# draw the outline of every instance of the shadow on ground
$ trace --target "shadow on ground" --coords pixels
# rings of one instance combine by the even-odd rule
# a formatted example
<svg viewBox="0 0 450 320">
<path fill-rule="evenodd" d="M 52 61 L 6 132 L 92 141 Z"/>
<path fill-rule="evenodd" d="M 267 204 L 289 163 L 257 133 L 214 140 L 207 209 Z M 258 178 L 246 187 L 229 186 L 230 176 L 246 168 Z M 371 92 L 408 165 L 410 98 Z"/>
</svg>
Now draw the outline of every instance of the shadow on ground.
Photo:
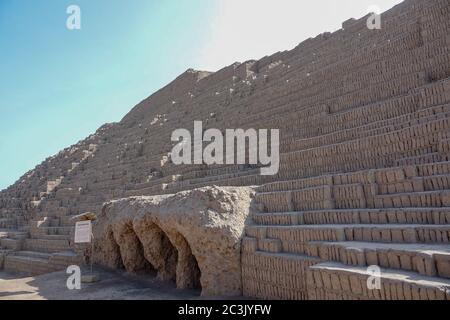
<svg viewBox="0 0 450 320">
<path fill-rule="evenodd" d="M 185 300 L 200 299 L 200 292 L 192 290 L 178 290 L 173 283 L 167 282 L 161 282 L 154 278 L 149 276 L 139 275 L 133 275 L 99 268 L 95 268 L 94 273 L 99 275 L 101 281 L 91 284 L 86 284 L 82 283 L 81 290 L 68 290 L 66 283 L 69 275 L 64 272 L 59 272 L 33 277 L 27 277 L 22 275 L 0 272 L 0 300 Z M 83 274 L 89 274 L 89 271 L 83 271 Z"/>
</svg>

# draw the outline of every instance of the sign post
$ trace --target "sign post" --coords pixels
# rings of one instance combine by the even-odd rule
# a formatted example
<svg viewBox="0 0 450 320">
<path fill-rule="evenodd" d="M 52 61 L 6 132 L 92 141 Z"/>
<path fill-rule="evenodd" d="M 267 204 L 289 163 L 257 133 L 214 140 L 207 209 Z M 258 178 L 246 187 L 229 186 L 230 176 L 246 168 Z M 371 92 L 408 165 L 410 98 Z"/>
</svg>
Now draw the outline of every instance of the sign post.
<svg viewBox="0 0 450 320">
<path fill-rule="evenodd" d="M 94 246 L 92 224 L 92 220 L 88 219 L 87 220 L 77 221 L 75 227 L 75 237 L 74 242 L 77 244 L 82 244 L 91 243 L 90 267 L 91 275 L 89 276 L 82 277 L 82 281 L 89 282 L 94 282 L 98 281 L 98 277 L 93 274 L 93 264 Z"/>
<path fill-rule="evenodd" d="M 87 221 L 80 221 L 76 223 L 75 230 L 75 243 L 79 244 L 84 243 L 91 243 L 92 241 L 92 224 L 90 220 L 85 220 Z"/>
</svg>

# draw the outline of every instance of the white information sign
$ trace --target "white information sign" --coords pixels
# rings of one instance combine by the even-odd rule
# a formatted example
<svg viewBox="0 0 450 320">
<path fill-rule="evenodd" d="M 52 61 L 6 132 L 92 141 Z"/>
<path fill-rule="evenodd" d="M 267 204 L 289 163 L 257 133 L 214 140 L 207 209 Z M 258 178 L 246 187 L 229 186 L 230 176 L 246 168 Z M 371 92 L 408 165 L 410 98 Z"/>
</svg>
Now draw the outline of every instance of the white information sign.
<svg viewBox="0 0 450 320">
<path fill-rule="evenodd" d="M 91 241 L 92 229 L 92 225 L 90 220 L 86 221 L 81 221 L 76 223 L 75 232 L 75 243 L 90 243 Z"/>
</svg>

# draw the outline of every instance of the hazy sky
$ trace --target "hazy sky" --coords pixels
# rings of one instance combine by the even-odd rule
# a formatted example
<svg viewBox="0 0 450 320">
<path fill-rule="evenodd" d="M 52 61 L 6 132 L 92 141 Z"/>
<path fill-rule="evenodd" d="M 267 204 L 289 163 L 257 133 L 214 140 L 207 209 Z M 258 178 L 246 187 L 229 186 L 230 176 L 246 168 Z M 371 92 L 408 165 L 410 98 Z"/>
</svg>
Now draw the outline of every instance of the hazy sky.
<svg viewBox="0 0 450 320">
<path fill-rule="evenodd" d="M 201 43 L 201 54 L 195 61 L 195 65 L 208 69 L 215 70 L 234 62 L 260 58 L 276 52 L 294 48 L 302 41 L 327 31 L 335 31 L 341 28 L 342 22 L 350 18 L 359 18 L 365 16 L 375 5 L 380 11 L 385 11 L 402 2 L 401 0 L 217 0 L 208 28 L 208 37 L 205 43 Z"/>
<path fill-rule="evenodd" d="M 370 6 L 377 5 L 383 11 L 402 1 L 396 0 L 192 0 L 19 0 L 0 0 L 0 189 L 5 188 L 47 157 L 93 133 L 102 124 L 119 120 L 136 104 L 189 68 L 214 71 L 234 62 L 259 58 L 277 51 L 291 49 L 303 40 L 323 32 L 339 29 L 343 21 L 351 17 L 359 18 L 367 13 Z M 67 9 L 71 4 L 81 7 L 81 30 L 66 29 Z"/>
</svg>

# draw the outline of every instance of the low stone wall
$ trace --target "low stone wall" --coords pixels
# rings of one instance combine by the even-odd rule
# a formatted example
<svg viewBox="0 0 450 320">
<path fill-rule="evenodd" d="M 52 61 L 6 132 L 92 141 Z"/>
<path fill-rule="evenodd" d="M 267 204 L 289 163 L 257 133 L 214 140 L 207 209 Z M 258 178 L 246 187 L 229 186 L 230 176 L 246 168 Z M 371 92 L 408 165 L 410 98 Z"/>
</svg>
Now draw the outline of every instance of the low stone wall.
<svg viewBox="0 0 450 320">
<path fill-rule="evenodd" d="M 230 188 L 208 187 L 200 189 L 182 192 L 172 195 L 127 198 L 106 203 L 99 218 L 94 227 L 95 247 L 93 262 L 112 268 L 123 268 L 129 272 L 153 272 L 160 280 L 174 280 L 179 288 L 202 288 L 202 296 L 242 296 L 241 254 L 241 240 L 244 234 L 244 228 L 249 217 L 253 192 L 252 188 Z"/>
</svg>

